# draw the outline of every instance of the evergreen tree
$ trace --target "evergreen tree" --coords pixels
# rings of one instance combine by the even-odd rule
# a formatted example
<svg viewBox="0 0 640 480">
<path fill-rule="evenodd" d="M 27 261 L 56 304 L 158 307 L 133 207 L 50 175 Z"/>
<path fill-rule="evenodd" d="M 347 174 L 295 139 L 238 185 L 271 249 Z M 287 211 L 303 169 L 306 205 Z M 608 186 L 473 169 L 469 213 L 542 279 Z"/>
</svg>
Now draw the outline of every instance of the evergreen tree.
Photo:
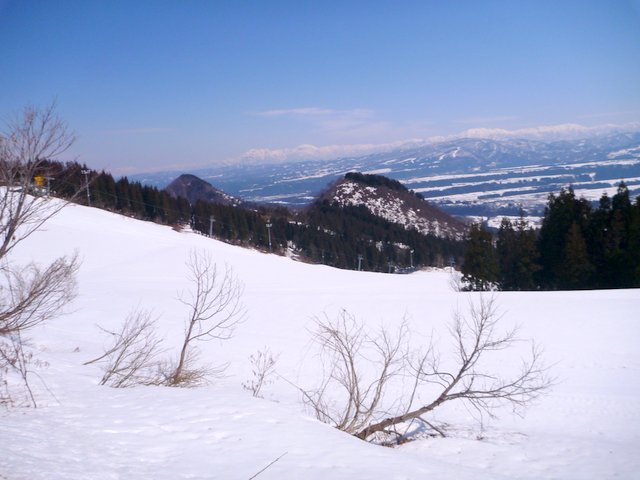
<svg viewBox="0 0 640 480">
<path fill-rule="evenodd" d="M 571 187 L 566 190 L 562 189 L 558 196 L 550 195 L 538 239 L 538 250 L 540 254 L 540 263 L 541 269 L 539 275 L 540 286 L 544 289 L 554 289 L 561 288 L 561 278 L 565 267 L 566 243 L 573 225 L 577 225 L 581 233 L 587 230 L 591 211 L 590 204 L 584 199 L 576 199 L 573 189 Z"/>
<path fill-rule="evenodd" d="M 534 290 L 537 286 L 535 277 L 540 268 L 538 264 L 538 254 L 536 242 L 536 233 L 528 224 L 521 211 L 520 217 L 516 222 L 514 227 L 508 218 L 503 219 L 498 234 L 496 247 L 500 268 L 500 285 L 503 290 Z"/>
<path fill-rule="evenodd" d="M 640 196 L 637 197 L 635 202 L 631 209 L 629 225 L 628 259 L 628 262 L 632 275 L 631 281 L 628 287 L 640 287 Z"/>
<path fill-rule="evenodd" d="M 609 272 L 609 276 L 613 281 L 607 286 L 618 287 L 630 287 L 639 285 L 637 271 L 639 266 L 638 253 L 640 245 L 638 241 L 639 231 L 637 212 L 631 202 L 628 189 L 625 184 L 621 182 L 611 202 L 612 208 L 611 220 L 605 238 L 605 259 Z"/>
<path fill-rule="evenodd" d="M 562 263 L 558 271 L 557 285 L 561 289 L 569 290 L 573 289 L 588 288 L 591 284 L 591 276 L 593 272 L 593 267 L 590 261 L 587 249 L 587 245 L 582 233 L 580 226 L 574 222 L 570 228 L 564 243 L 565 250 Z"/>
<path fill-rule="evenodd" d="M 612 271 L 607 261 L 605 252 L 606 240 L 610 226 L 612 214 L 612 206 L 611 199 L 605 192 L 600 198 L 598 208 L 591 214 L 591 219 L 586 237 L 587 246 L 594 271 L 598 273 L 594 277 L 594 287 L 607 287 L 615 283 L 615 272 Z"/>
<path fill-rule="evenodd" d="M 129 193 L 130 189 L 129 184 L 127 177 L 123 177 L 116 182 L 116 194 L 117 196 L 116 209 L 123 212 L 129 212 L 131 209 L 131 205 Z"/>
<path fill-rule="evenodd" d="M 491 233 L 483 229 L 481 225 L 476 223 L 472 225 L 467 238 L 466 247 L 463 264 L 461 270 L 463 274 L 463 281 L 470 290 L 482 291 L 491 289 L 500 279 L 498 259 L 494 246 Z"/>
</svg>

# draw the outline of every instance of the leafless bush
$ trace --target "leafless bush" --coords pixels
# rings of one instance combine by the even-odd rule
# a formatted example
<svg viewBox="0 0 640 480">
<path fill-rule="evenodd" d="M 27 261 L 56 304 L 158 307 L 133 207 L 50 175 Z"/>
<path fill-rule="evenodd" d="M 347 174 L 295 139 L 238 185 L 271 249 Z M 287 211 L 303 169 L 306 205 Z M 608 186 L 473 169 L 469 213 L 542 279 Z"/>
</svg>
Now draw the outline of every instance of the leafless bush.
<svg viewBox="0 0 640 480">
<path fill-rule="evenodd" d="M 75 276 L 79 267 L 78 255 L 76 253 L 69 257 L 60 257 L 44 269 L 34 263 L 20 267 L 5 263 L 0 270 L 0 337 L 29 329 L 57 315 L 76 295 L 77 287 Z"/>
<path fill-rule="evenodd" d="M 0 337 L 0 373 L 0 382 L 3 392 L 0 396 L 0 404 L 4 404 L 9 406 L 23 403 L 15 400 L 16 389 L 11 389 L 7 378 L 10 373 L 17 375 L 20 381 L 20 387 L 26 403 L 36 408 L 37 404 L 35 396 L 29 382 L 30 376 L 35 372 L 31 369 L 46 366 L 46 363 L 35 358 L 33 354 L 28 348 L 29 346 L 28 341 L 21 337 L 20 331 L 16 331 L 10 335 Z"/>
<path fill-rule="evenodd" d="M 356 434 L 385 412 L 382 408 L 382 401 L 388 384 L 392 379 L 400 374 L 405 365 L 406 355 L 404 347 L 408 331 L 403 323 L 393 335 L 384 328 L 377 335 L 373 336 L 366 333 L 363 325 L 347 312 L 343 310 L 335 321 L 325 317 L 317 320 L 313 339 L 320 345 L 323 365 L 325 372 L 319 387 L 314 390 L 303 390 L 304 400 L 312 409 L 318 419 L 348 433 Z M 342 401 L 335 401 L 333 397 L 338 391 Z"/>
<path fill-rule="evenodd" d="M 75 298 L 77 291 L 76 274 L 80 264 L 76 253 L 70 257 L 60 257 L 44 269 L 33 263 L 20 267 L 10 264 L 5 259 L 0 261 L 0 336 L 0 383 L 4 388 L 5 404 L 11 404 L 11 390 L 8 378 L 10 372 L 17 373 L 21 386 L 15 387 L 26 392 L 31 406 L 37 407 L 35 397 L 28 383 L 32 367 L 42 366 L 42 363 L 33 358 L 32 352 L 27 353 L 25 332 L 61 314 L 65 306 Z"/>
<path fill-rule="evenodd" d="M 55 103 L 43 109 L 29 107 L 25 108 L 22 114 L 13 119 L 0 134 L 0 200 L 0 259 L 4 258 L 15 246 L 38 230 L 48 220 L 65 206 L 66 202 L 40 198 L 32 195 L 32 184 L 35 176 L 44 174 L 43 167 L 48 160 L 53 160 L 67 151 L 75 141 L 75 136 L 68 128 L 66 123 L 56 116 Z"/>
<path fill-rule="evenodd" d="M 102 363 L 104 372 L 100 384 L 115 387 L 130 387 L 138 385 L 162 385 L 178 387 L 192 387 L 204 383 L 210 378 L 222 375 L 227 365 L 211 366 L 200 362 L 200 351 L 195 343 L 217 339 L 224 340 L 231 338 L 235 328 L 244 319 L 244 310 L 241 304 L 242 286 L 228 267 L 221 274 L 208 254 L 193 251 L 190 255 L 187 265 L 194 289 L 180 295 L 180 301 L 189 308 L 189 316 L 185 324 L 185 331 L 179 355 L 175 358 L 159 359 L 161 340 L 156 337 L 156 325 L 147 311 L 133 311 L 118 331 L 102 330 L 112 336 L 112 343 L 101 356 L 84 363 Z"/>
<path fill-rule="evenodd" d="M 103 376 L 99 384 L 119 388 L 131 387 L 138 385 L 156 385 L 162 383 L 162 379 L 159 374 L 159 357 L 161 340 L 156 337 L 156 323 L 151 317 L 150 311 L 135 310 L 129 314 L 119 331 L 111 331 L 100 328 L 111 337 L 111 343 L 103 355 L 84 363 L 84 365 L 96 363 L 102 363 Z"/>
<path fill-rule="evenodd" d="M 196 387 L 205 384 L 211 379 L 223 376 L 228 364 L 214 365 L 200 362 L 200 350 L 196 348 L 189 348 L 183 360 L 179 374 L 177 368 L 179 359 L 164 359 L 159 365 L 159 376 L 161 379 L 160 384 L 166 386 L 186 388 Z"/>
<path fill-rule="evenodd" d="M 194 290 L 180 296 L 180 300 L 189 310 L 189 316 L 186 322 L 184 338 L 179 356 L 175 362 L 165 364 L 163 370 L 166 377 L 166 384 L 172 386 L 191 386 L 204 382 L 207 377 L 218 376 L 226 369 L 226 365 L 213 366 L 199 366 L 197 361 L 199 354 L 196 342 L 231 339 L 235 329 L 244 320 L 244 309 L 241 303 L 243 287 L 228 266 L 221 272 L 208 253 L 192 251 L 187 264 Z"/>
<path fill-rule="evenodd" d="M 34 263 L 27 265 L 15 265 L 9 255 L 17 245 L 37 231 L 47 221 L 67 204 L 63 201 L 34 196 L 33 184 L 35 177 L 43 175 L 46 162 L 55 158 L 68 150 L 74 141 L 74 136 L 69 131 L 66 124 L 55 115 L 55 104 L 43 109 L 27 108 L 0 132 L 0 382 L 4 387 L 6 403 L 11 403 L 11 390 L 8 380 L 10 372 L 18 373 L 32 405 L 37 406 L 28 381 L 30 367 L 39 364 L 26 349 L 26 332 L 37 325 L 41 324 L 61 313 L 64 306 L 73 299 L 76 293 L 75 275 L 79 267 L 77 253 L 67 258 L 62 256 L 44 268 Z"/>
<path fill-rule="evenodd" d="M 364 440 L 381 435 L 394 435 L 399 442 L 404 433 L 398 433 L 398 427 L 417 420 L 443 435 L 443 431 L 423 417 L 446 402 L 457 400 L 465 402 L 479 413 L 494 416 L 501 405 L 511 405 L 517 414 L 551 387 L 552 381 L 548 375 L 548 369 L 542 364 L 540 351 L 533 346 L 529 358 L 523 361 L 519 373 L 507 378 L 489 370 L 480 362 L 492 353 L 507 349 L 517 341 L 515 328 L 502 334 L 498 328 L 499 316 L 493 299 L 482 298 L 478 305 L 471 305 L 468 316 L 456 312 L 450 330 L 455 346 L 455 358 L 450 368 L 442 368 L 442 357 L 431 344 L 421 355 L 415 352 L 405 353 L 401 346 L 410 336 L 404 324 L 394 336 L 383 330 L 374 340 L 345 312 L 336 322 L 319 322 L 315 337 L 332 359 L 329 365 L 329 375 L 325 377 L 316 391 L 303 391 L 306 403 L 311 405 L 319 419 Z M 393 408 L 382 408 L 381 398 L 388 393 L 390 380 L 408 373 L 411 379 L 411 387 L 398 390 L 392 403 Z M 334 384 L 340 385 L 344 394 L 341 401 L 329 400 Z M 430 401 L 416 407 L 418 393 L 431 394 Z M 363 372 L 367 368 L 376 372 L 373 379 L 365 379 Z M 375 358 L 365 351 L 366 344 L 371 344 L 377 354 Z"/>
<path fill-rule="evenodd" d="M 252 378 L 242 384 L 243 388 L 246 390 L 251 391 L 254 397 L 261 397 L 261 389 L 272 382 L 271 378 L 275 371 L 275 366 L 279 357 L 274 355 L 266 348 L 253 354 L 249 358 L 252 368 Z"/>
</svg>

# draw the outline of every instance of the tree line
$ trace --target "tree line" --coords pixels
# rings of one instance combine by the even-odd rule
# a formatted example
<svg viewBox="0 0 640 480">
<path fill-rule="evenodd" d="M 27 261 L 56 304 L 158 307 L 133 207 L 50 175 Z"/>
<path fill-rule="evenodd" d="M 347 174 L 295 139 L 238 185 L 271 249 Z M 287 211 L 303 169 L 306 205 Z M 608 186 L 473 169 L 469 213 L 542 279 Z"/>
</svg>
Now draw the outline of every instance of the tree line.
<svg viewBox="0 0 640 480">
<path fill-rule="evenodd" d="M 536 232 L 522 217 L 514 222 L 504 218 L 495 236 L 481 225 L 473 225 L 468 235 L 462 270 L 465 287 L 472 290 L 485 290 L 496 287 L 505 290 L 563 290 L 605 288 L 627 288 L 640 286 L 640 196 L 632 201 L 627 186 L 621 181 L 613 198 L 604 193 L 596 206 L 584 198 L 577 198 L 571 187 L 561 190 L 558 195 L 550 195 L 540 229 Z"/>
<path fill-rule="evenodd" d="M 225 242 L 280 254 L 289 254 L 311 263 L 324 264 L 343 269 L 358 269 L 381 272 L 395 272 L 420 266 L 444 266 L 462 262 L 463 242 L 424 234 L 389 222 L 370 213 L 365 207 L 341 206 L 321 199 L 305 209 L 292 210 L 281 206 L 248 204 L 227 205 L 199 200 L 193 204 L 181 197 L 175 198 L 166 191 L 123 177 L 117 180 L 108 172 L 92 170 L 76 162 L 43 161 L 38 174 L 49 179 L 47 187 L 56 195 L 66 198 L 73 198 L 75 202 L 115 212 L 140 219 L 178 227 L 188 225 L 195 231 L 212 236 Z M 86 187 L 88 182 L 89 195 L 78 195 L 78 190 Z"/>
</svg>

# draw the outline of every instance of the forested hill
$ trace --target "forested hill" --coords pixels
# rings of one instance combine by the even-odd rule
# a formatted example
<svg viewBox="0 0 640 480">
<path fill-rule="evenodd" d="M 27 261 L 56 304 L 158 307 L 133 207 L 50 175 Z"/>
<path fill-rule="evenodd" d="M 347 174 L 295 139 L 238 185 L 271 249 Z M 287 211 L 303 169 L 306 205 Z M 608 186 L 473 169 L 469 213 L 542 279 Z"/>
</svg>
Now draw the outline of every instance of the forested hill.
<svg viewBox="0 0 640 480">
<path fill-rule="evenodd" d="M 346 174 L 344 178 L 334 182 L 328 190 L 321 194 L 320 199 L 343 206 L 363 206 L 372 214 L 409 230 L 413 229 L 423 234 L 446 238 L 462 239 L 467 231 L 467 226 L 459 220 L 427 202 L 420 194 L 409 190 L 398 181 L 383 176 L 351 172 Z"/>
<path fill-rule="evenodd" d="M 357 269 L 385 272 L 418 266 L 460 264 L 469 288 L 478 289 L 532 290 L 640 287 L 640 198 L 632 199 L 626 186 L 622 183 L 613 197 L 603 196 L 597 205 L 576 196 L 570 187 L 550 196 L 540 230 L 534 230 L 522 219 L 515 223 L 505 220 L 495 236 L 478 225 L 470 229 L 464 242 L 424 234 L 374 215 L 363 205 L 342 205 L 327 198 L 321 199 L 305 210 L 293 211 L 282 207 L 264 206 L 239 207 L 200 201 L 193 204 L 183 197 L 175 198 L 165 191 L 123 178 L 116 181 L 109 173 L 92 171 L 77 163 L 44 162 L 41 175 L 49 179 L 49 188 L 57 195 L 85 205 L 88 201 L 84 187 L 89 179 L 90 205 L 134 217 L 178 227 L 186 226 L 227 242 L 346 269 Z"/>
<path fill-rule="evenodd" d="M 200 200 L 228 205 L 237 205 L 243 202 L 239 199 L 234 197 L 216 188 L 209 183 L 201 179 L 194 175 L 188 174 L 183 174 L 171 182 L 164 190 L 176 198 L 181 197 L 185 198 L 192 204 Z"/>
<path fill-rule="evenodd" d="M 344 205 L 335 202 L 319 201 L 303 210 L 292 210 L 282 207 L 267 205 L 239 205 L 235 202 L 215 202 L 199 199 L 191 202 L 185 197 L 172 192 L 130 181 L 125 177 L 115 180 L 110 173 L 93 171 L 75 162 L 66 164 L 46 162 L 42 174 L 51 179 L 50 188 L 54 193 L 82 204 L 87 204 L 137 218 L 182 228 L 187 225 L 194 230 L 234 244 L 294 257 L 307 262 L 320 263 L 340 268 L 383 272 L 400 271 L 420 266 L 442 266 L 462 261 L 463 245 L 461 241 L 423 233 L 389 221 L 373 214 L 364 206 Z M 89 199 L 84 190 L 80 196 L 77 191 L 85 187 L 87 179 L 89 183 Z M 210 191 L 207 187 L 198 179 L 199 190 Z"/>
</svg>

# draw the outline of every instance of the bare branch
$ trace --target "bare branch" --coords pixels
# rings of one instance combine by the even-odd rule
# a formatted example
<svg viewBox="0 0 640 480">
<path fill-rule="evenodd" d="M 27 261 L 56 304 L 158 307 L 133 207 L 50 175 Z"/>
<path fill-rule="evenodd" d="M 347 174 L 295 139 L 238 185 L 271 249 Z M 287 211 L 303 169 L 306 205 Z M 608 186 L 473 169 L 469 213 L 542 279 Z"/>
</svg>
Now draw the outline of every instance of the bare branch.
<svg viewBox="0 0 640 480">
<path fill-rule="evenodd" d="M 69 149 L 75 141 L 75 137 L 69 130 L 65 122 L 58 118 L 55 112 L 55 103 L 43 109 L 37 109 L 33 107 L 27 107 L 22 114 L 9 123 L 5 131 L 0 134 L 0 259 L 4 258 L 16 245 L 39 229 L 43 224 L 62 209 L 68 203 L 61 200 L 54 201 L 48 198 L 40 198 L 34 195 L 33 183 L 36 176 L 46 174 L 45 167 L 47 162 L 55 159 Z"/>
<path fill-rule="evenodd" d="M 0 339 L 0 370 L 10 370 L 18 374 L 23 387 L 27 395 L 28 401 L 35 409 L 38 406 L 34 395 L 29 383 L 30 365 L 33 360 L 33 355 L 25 351 L 25 342 L 21 336 L 20 331 L 16 331 L 9 336 L 5 336 L 4 340 Z M 8 389 L 8 381 L 7 383 L 7 399 L 11 403 L 11 395 Z"/>
<path fill-rule="evenodd" d="M 46 169 L 47 162 L 54 159 L 69 149 L 75 140 L 65 123 L 55 115 L 55 103 L 44 109 L 26 108 L 21 116 L 16 117 L 0 134 L 0 386 L 9 387 L 5 376 L 10 370 L 19 373 L 32 405 L 37 406 L 28 381 L 29 365 L 38 364 L 25 349 L 24 332 L 60 314 L 65 306 L 76 296 L 75 276 L 79 267 L 78 254 L 59 258 L 45 268 L 33 263 L 23 266 L 18 266 L 10 262 L 10 252 L 21 242 L 38 230 L 48 220 L 65 206 L 67 202 L 38 197 L 38 192 L 34 185 L 36 178 L 47 174 Z"/>
<path fill-rule="evenodd" d="M 124 388 L 139 385 L 159 385 L 162 381 L 159 372 L 159 363 L 157 359 L 161 342 L 155 335 L 156 325 L 149 311 L 131 311 L 119 331 L 102 330 L 111 336 L 111 344 L 101 356 L 83 363 L 87 365 L 97 363 L 103 363 L 103 376 L 99 385 L 107 385 L 117 388 Z"/>
<path fill-rule="evenodd" d="M 63 308 L 76 296 L 77 288 L 75 276 L 80 264 L 77 253 L 69 257 L 60 257 L 43 270 L 33 262 L 25 267 L 16 267 L 5 264 L 0 273 L 0 335 L 7 335 L 31 328 L 59 314 Z"/>
<path fill-rule="evenodd" d="M 252 392 L 253 397 L 261 397 L 261 391 L 264 386 L 268 385 L 272 381 L 270 378 L 275 372 L 275 366 L 278 359 L 278 355 L 274 356 L 267 347 L 266 348 L 250 356 L 249 359 L 252 366 L 252 379 L 242 384 L 243 388 Z"/>
<path fill-rule="evenodd" d="M 400 374 L 405 358 L 404 346 L 408 328 L 403 324 L 394 335 L 383 329 L 374 337 L 365 334 L 363 327 L 344 309 L 334 321 L 327 318 L 316 320 L 315 340 L 320 346 L 325 365 L 329 365 L 328 373 L 315 391 L 303 391 L 304 400 L 313 410 L 317 418 L 324 422 L 331 423 L 338 429 L 351 433 L 356 433 L 367 425 L 374 418 L 381 414 L 385 388 L 392 379 Z M 340 391 L 344 401 L 337 405 L 327 399 L 328 391 Z M 373 374 L 367 375 L 366 369 L 374 370 Z"/>
<path fill-rule="evenodd" d="M 540 351 L 533 347 L 530 358 L 522 363 L 520 373 L 511 378 L 506 379 L 476 369 L 480 359 L 491 352 L 503 350 L 511 346 L 516 340 L 516 329 L 498 335 L 496 325 L 500 317 L 497 313 L 494 298 L 488 300 L 481 298 L 479 305 L 471 305 L 469 317 L 464 317 L 458 312 L 454 317 L 454 321 L 450 331 L 454 339 L 458 364 L 456 370 L 450 372 L 440 371 L 436 368 L 438 361 L 429 364 L 424 357 L 414 370 L 417 381 L 438 384 L 443 388 L 431 402 L 417 409 L 370 424 L 355 434 L 358 438 L 365 439 L 392 426 L 420 417 L 446 402 L 453 400 L 463 400 L 481 413 L 492 415 L 495 408 L 501 405 L 510 404 L 516 410 L 524 408 L 541 395 L 547 392 L 553 382 L 548 376 L 548 370 L 541 362 Z"/>
<path fill-rule="evenodd" d="M 195 343 L 214 339 L 225 340 L 231 338 L 236 327 L 244 321 L 245 312 L 241 301 L 243 286 L 236 278 L 231 268 L 227 266 L 223 272 L 219 272 L 209 253 L 192 251 L 187 263 L 194 290 L 180 296 L 180 300 L 189 310 L 189 317 L 185 325 L 185 334 L 180 354 L 167 383 L 172 386 L 193 385 L 194 376 L 201 379 L 206 376 L 222 374 L 225 366 L 200 368 L 194 367 L 197 350 Z M 190 374 L 187 370 L 193 370 Z"/>
<path fill-rule="evenodd" d="M 270 467 L 277 462 L 286 455 L 289 452 L 285 452 L 279 456 L 272 461 L 270 463 L 255 474 L 250 477 L 249 476 L 249 480 L 252 480 L 256 478 Z"/>
</svg>

